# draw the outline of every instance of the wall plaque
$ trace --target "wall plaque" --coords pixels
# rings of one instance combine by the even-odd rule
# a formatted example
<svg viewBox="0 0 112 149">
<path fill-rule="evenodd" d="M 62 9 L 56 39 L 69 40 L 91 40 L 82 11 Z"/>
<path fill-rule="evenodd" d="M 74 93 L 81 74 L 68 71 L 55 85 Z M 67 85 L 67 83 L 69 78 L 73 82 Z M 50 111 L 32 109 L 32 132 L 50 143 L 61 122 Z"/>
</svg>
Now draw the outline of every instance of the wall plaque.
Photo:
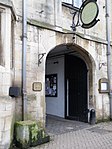
<svg viewBox="0 0 112 149">
<path fill-rule="evenodd" d="M 101 78 L 99 81 L 99 93 L 108 93 L 109 91 L 109 84 L 108 79 L 104 78 Z"/>
<path fill-rule="evenodd" d="M 42 89 L 42 83 L 40 82 L 34 82 L 32 86 L 33 91 L 41 91 Z"/>
</svg>

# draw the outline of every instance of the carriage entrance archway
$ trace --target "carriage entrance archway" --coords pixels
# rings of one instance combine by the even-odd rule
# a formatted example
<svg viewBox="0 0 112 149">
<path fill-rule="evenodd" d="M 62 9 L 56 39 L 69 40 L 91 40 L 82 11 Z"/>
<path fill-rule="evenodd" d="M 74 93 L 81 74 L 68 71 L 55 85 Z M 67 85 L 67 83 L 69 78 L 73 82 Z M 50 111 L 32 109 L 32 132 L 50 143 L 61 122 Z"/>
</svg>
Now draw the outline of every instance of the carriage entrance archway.
<svg viewBox="0 0 112 149">
<path fill-rule="evenodd" d="M 93 82 L 92 83 L 93 79 L 92 74 L 93 73 L 92 68 L 92 64 L 90 59 L 86 51 L 75 45 L 59 45 L 51 51 L 49 53 L 46 60 L 46 79 L 45 77 L 46 85 L 45 89 L 46 93 L 46 113 L 50 115 L 58 116 L 63 118 L 72 119 L 79 121 L 88 122 L 89 119 L 88 114 L 88 110 L 90 106 L 89 99 L 90 93 L 91 95 L 93 91 L 91 90 Z"/>
</svg>

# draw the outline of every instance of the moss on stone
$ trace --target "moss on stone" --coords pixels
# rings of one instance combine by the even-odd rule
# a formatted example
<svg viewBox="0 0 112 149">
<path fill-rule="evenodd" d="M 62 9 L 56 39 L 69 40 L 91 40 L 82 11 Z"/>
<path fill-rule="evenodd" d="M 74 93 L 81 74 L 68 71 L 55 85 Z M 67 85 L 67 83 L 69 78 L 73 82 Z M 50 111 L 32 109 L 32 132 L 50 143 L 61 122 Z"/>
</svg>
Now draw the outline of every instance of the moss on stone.
<svg viewBox="0 0 112 149">
<path fill-rule="evenodd" d="M 21 148 L 28 148 L 30 143 L 29 140 L 29 129 L 27 125 L 25 125 L 21 120 L 19 123 L 18 121 L 15 125 L 15 135 L 16 145 Z"/>
<path fill-rule="evenodd" d="M 105 118 L 107 119 L 97 119 L 96 123 L 107 122 L 111 121 L 110 120 L 110 117 Z"/>
<path fill-rule="evenodd" d="M 25 126 L 36 125 L 36 122 L 34 121 L 28 120 L 26 121 L 18 121 L 14 124 L 17 126 L 19 125 L 20 127 L 20 125 Z"/>
<path fill-rule="evenodd" d="M 37 122 L 38 127 L 43 128 L 43 123 L 40 121 Z"/>
<path fill-rule="evenodd" d="M 45 129 L 40 126 L 41 125 L 43 125 L 40 122 L 38 123 L 34 121 L 29 120 L 27 121 L 19 121 L 15 123 L 15 131 L 16 129 L 15 133 L 16 137 L 15 135 L 16 145 L 19 147 L 24 148 L 28 148 L 30 146 L 34 146 L 44 143 L 48 142 L 50 139 L 50 137 L 45 133 Z"/>
<path fill-rule="evenodd" d="M 30 128 L 31 141 L 34 142 L 38 139 L 37 137 L 39 129 L 37 125 L 33 126 Z"/>
</svg>

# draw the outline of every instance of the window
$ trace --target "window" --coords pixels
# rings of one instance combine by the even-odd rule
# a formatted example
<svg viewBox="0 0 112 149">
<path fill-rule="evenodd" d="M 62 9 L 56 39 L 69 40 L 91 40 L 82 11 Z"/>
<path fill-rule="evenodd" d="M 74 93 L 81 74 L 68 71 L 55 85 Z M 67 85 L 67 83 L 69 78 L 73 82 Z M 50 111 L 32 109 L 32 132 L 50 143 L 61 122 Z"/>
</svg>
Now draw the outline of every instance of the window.
<svg viewBox="0 0 112 149">
<path fill-rule="evenodd" d="M 2 63 L 2 47 L 1 34 L 1 11 L 0 13 L 0 66 Z"/>
<path fill-rule="evenodd" d="M 74 7 L 78 7 L 79 8 L 84 0 L 62 0 L 62 2 L 73 5 Z"/>
<path fill-rule="evenodd" d="M 14 64 L 13 65 L 14 58 L 13 53 L 14 55 L 14 50 L 13 52 L 14 46 L 13 48 L 14 44 L 14 20 L 12 15 L 11 20 L 11 40 L 10 38 L 11 42 L 11 46 L 10 50 L 11 48 L 10 55 L 10 68 L 11 68 L 15 67 L 13 66 Z"/>
<path fill-rule="evenodd" d="M 69 3 L 67 4 L 72 4 L 72 0 L 62 0 L 62 2 Z"/>
<path fill-rule="evenodd" d="M 2 16 L 3 11 L 4 10 L 0 9 L 0 65 L 4 66 L 4 55 L 3 48 L 3 44 L 2 31 L 3 33 L 2 28 L 3 28 L 2 25 L 2 21 L 3 17 Z"/>
<path fill-rule="evenodd" d="M 73 0 L 73 4 L 74 6 L 79 8 L 81 6 L 82 2 L 82 0 Z"/>
</svg>

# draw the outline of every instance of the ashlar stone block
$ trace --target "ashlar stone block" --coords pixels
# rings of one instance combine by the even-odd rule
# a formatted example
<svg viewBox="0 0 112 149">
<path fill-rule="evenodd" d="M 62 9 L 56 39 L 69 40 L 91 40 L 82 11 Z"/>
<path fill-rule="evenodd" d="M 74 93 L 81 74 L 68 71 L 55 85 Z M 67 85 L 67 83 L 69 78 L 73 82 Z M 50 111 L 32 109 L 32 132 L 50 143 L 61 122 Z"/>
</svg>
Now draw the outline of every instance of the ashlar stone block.
<svg viewBox="0 0 112 149">
<path fill-rule="evenodd" d="M 15 142 L 17 147 L 21 148 L 26 149 L 31 146 L 36 146 L 47 142 L 51 139 L 50 138 L 45 132 L 44 128 L 40 127 L 37 123 L 37 122 L 29 120 L 27 121 L 20 121 L 15 123 Z"/>
</svg>

